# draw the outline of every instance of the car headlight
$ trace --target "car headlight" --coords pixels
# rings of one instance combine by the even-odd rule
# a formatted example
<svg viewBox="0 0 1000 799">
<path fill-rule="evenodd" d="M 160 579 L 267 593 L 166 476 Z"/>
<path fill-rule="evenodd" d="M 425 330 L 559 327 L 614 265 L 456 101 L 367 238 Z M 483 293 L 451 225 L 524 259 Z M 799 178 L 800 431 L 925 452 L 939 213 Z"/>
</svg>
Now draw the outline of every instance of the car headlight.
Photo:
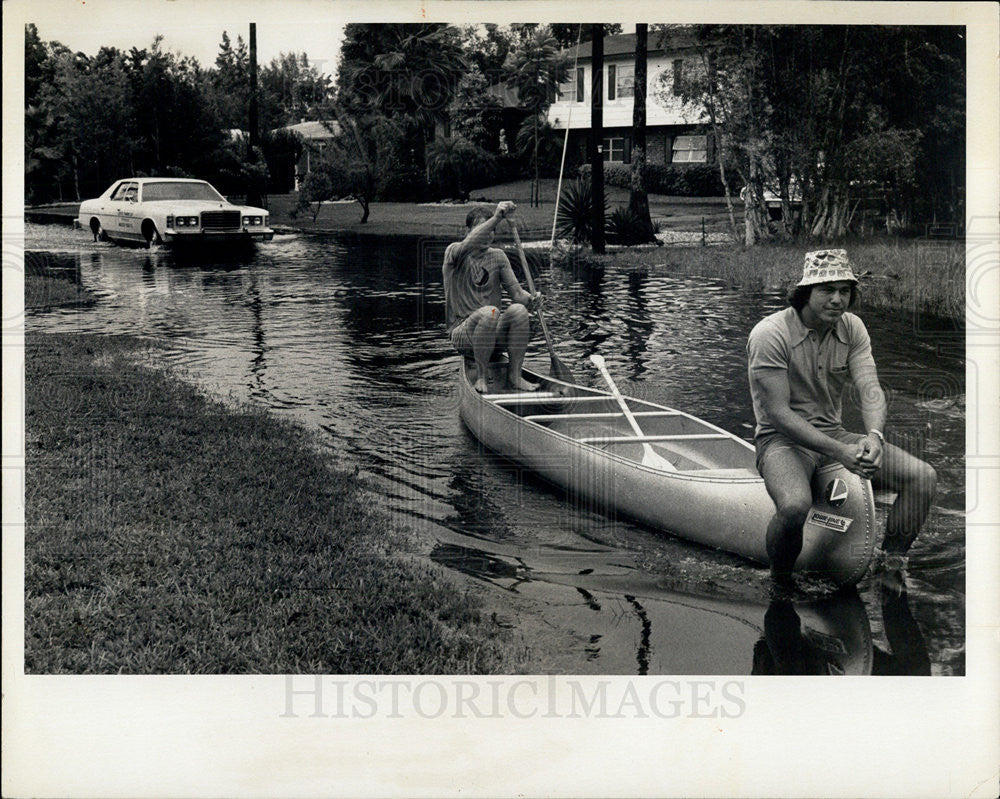
<svg viewBox="0 0 1000 799">
<path fill-rule="evenodd" d="M 242 224 L 245 228 L 251 224 L 251 217 L 247 216 L 243 216 L 242 219 Z"/>
<path fill-rule="evenodd" d="M 191 217 L 186 217 L 188 226 L 197 227 L 199 223 L 199 216 L 189 216 Z"/>
</svg>

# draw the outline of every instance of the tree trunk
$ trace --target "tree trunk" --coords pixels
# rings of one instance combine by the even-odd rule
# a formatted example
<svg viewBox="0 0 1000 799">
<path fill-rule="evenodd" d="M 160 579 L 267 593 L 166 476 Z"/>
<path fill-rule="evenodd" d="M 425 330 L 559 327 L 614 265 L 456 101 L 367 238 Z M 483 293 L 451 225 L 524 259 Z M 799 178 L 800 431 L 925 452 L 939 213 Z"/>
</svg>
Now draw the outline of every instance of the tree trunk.
<svg viewBox="0 0 1000 799">
<path fill-rule="evenodd" d="M 632 168 L 629 208 L 638 218 L 637 243 L 649 243 L 657 241 L 653 231 L 645 180 L 646 156 L 646 92 L 648 24 L 636 24 L 636 47 L 634 71 L 633 129 Z"/>
<path fill-rule="evenodd" d="M 532 196 L 530 204 L 534 207 L 540 206 L 539 195 L 539 180 L 540 182 L 538 155 L 539 143 L 538 138 L 539 134 L 538 123 L 538 112 L 534 116 L 534 179 L 531 191 Z"/>
<path fill-rule="evenodd" d="M 750 173 L 746 190 L 745 207 L 745 245 L 749 246 L 769 238 L 768 217 L 763 198 L 763 190 L 759 170 L 759 165 L 755 156 L 751 156 L 749 165 Z"/>
<path fill-rule="evenodd" d="M 605 254 L 604 218 L 604 184 L 602 144 L 603 140 L 603 72 L 604 68 L 603 49 L 603 24 L 592 24 L 592 83 L 590 159 L 592 171 L 592 229 L 591 233 L 592 249 L 595 254 Z"/>
</svg>

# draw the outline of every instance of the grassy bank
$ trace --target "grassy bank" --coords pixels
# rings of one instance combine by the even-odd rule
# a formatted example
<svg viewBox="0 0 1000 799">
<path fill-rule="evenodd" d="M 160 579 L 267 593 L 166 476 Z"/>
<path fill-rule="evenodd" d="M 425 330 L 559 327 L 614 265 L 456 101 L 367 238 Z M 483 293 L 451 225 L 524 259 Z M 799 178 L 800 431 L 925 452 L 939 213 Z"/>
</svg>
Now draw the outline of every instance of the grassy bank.
<svg viewBox="0 0 1000 799">
<path fill-rule="evenodd" d="M 25 668 L 28 673 L 485 673 L 517 670 L 508 633 L 478 611 L 476 598 L 455 586 L 443 573 L 397 554 L 406 548 L 404 534 L 393 529 L 353 474 L 335 470 L 303 430 L 253 409 L 234 410 L 212 401 L 167 374 L 142 365 L 145 344 L 126 337 L 29 334 L 26 339 L 26 444 Z"/>
<path fill-rule="evenodd" d="M 960 241 L 901 240 L 863 241 L 845 244 L 856 271 L 861 276 L 862 304 L 869 307 L 918 311 L 948 318 L 964 317 L 965 299 L 965 260 L 964 243 Z M 599 256 L 584 252 L 578 260 L 581 265 L 596 265 L 613 270 L 694 275 L 721 279 L 730 285 L 756 291 L 786 287 L 800 280 L 804 252 L 821 246 L 814 244 L 770 244 L 744 249 L 725 247 L 702 247 L 627 249 Z"/>
</svg>

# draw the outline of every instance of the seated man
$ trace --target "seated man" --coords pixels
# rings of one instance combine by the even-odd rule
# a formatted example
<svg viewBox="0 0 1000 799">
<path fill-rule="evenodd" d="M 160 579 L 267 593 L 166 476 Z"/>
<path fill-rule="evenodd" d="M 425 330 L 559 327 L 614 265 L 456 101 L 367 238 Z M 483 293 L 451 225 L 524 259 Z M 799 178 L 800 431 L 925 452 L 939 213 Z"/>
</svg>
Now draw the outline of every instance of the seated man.
<svg viewBox="0 0 1000 799">
<path fill-rule="evenodd" d="M 768 527 L 766 543 L 773 579 L 787 583 L 802 546 L 803 525 L 812 503 L 811 480 L 817 466 L 837 460 L 852 472 L 899 493 L 888 515 L 883 543 L 886 565 L 895 570 L 905 566 L 905 555 L 926 518 L 936 490 L 936 473 L 929 465 L 883 439 L 887 403 L 878 380 L 868 332 L 859 317 L 846 311 L 856 303 L 857 282 L 844 249 L 832 249 L 806 253 L 802 279 L 789 294 L 790 307 L 766 317 L 752 329 L 747 344 L 749 381 L 756 421 L 757 466 L 777 510 Z M 867 434 L 845 431 L 841 418 L 841 395 L 848 382 L 853 383 Z"/>
<path fill-rule="evenodd" d="M 508 382 L 513 389 L 528 391 L 536 390 L 538 385 L 526 381 L 520 373 L 530 334 L 529 309 L 534 310 L 541 297 L 540 293 L 530 294 L 521 287 L 506 256 L 501 250 L 491 247 L 498 222 L 512 215 L 516 208 L 513 202 L 504 201 L 498 204 L 491 216 L 487 208 L 475 208 L 466 217 L 467 234 L 464 240 L 450 244 L 445 251 L 443 273 L 448 332 L 454 348 L 467 358 L 473 359 L 477 367 L 473 386 L 480 394 L 487 391 L 488 363 L 494 355 L 506 351 L 509 357 Z M 500 312 L 501 286 L 506 290 L 512 302 L 506 310 Z"/>
</svg>

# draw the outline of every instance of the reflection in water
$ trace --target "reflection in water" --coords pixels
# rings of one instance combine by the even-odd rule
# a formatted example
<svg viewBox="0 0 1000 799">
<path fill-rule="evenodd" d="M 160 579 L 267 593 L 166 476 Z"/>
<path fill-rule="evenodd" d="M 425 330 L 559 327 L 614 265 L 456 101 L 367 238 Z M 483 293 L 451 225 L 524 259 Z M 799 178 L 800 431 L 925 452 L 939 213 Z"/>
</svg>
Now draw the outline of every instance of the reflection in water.
<svg viewBox="0 0 1000 799">
<path fill-rule="evenodd" d="M 940 475 L 940 498 L 912 554 L 909 594 L 888 598 L 870 582 L 860 585 L 861 598 L 775 608 L 765 636 L 766 571 L 737 558 L 655 533 L 566 497 L 479 446 L 458 421 L 455 385 L 457 360 L 443 334 L 444 308 L 440 269 L 445 241 L 414 237 L 391 239 L 290 236 L 236 257 L 103 246 L 81 254 L 28 252 L 26 270 L 70 276 L 99 296 L 92 306 L 49 311 L 29 318 L 29 330 L 138 334 L 159 340 L 165 361 L 217 395 L 255 402 L 313 428 L 338 462 L 360 469 L 395 520 L 426 532 L 428 555 L 439 564 L 487 583 L 488 598 L 511 597 L 535 606 L 550 629 L 570 630 L 574 649 L 552 669 L 612 673 L 747 673 L 753 668 L 786 668 L 797 659 L 815 670 L 851 672 L 857 662 L 836 649 L 840 628 L 828 616 L 853 619 L 874 643 L 872 669 L 916 674 L 964 672 L 964 481 L 965 403 L 961 331 L 944 329 L 914 336 L 913 320 L 863 311 L 891 402 L 890 417 Z M 746 384 L 745 337 L 755 322 L 782 304 L 779 296 L 730 290 L 717 281 L 678 276 L 664 269 L 634 274 L 545 269 L 538 275 L 555 349 L 582 383 L 599 384 L 587 356 L 603 354 L 626 392 L 694 412 L 705 420 L 746 436 L 754 420 Z M 541 335 L 535 330 L 527 361 L 547 369 L 548 357 Z"/>
<path fill-rule="evenodd" d="M 852 589 L 818 601 L 797 603 L 782 598 L 771 601 L 764 618 L 764 635 L 754 646 L 752 673 L 776 675 L 829 675 L 862 674 L 897 676 L 906 675 L 917 676 L 930 674 L 930 663 L 924 639 L 908 607 L 905 585 L 899 573 L 879 578 L 882 624 L 891 651 L 873 645 L 870 620 L 856 591 Z"/>
</svg>

